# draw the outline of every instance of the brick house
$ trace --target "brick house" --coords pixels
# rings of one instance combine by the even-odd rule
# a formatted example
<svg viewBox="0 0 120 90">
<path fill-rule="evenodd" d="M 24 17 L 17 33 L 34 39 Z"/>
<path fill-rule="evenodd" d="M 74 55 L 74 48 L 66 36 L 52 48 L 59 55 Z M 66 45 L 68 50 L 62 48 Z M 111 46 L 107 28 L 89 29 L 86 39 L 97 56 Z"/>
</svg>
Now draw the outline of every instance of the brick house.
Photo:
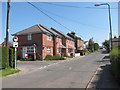
<svg viewBox="0 0 120 90">
<path fill-rule="evenodd" d="M 62 42 L 62 36 L 59 34 L 55 32 L 51 29 L 45 26 L 41 25 L 40 26 L 44 28 L 49 32 L 52 33 L 53 37 L 53 55 L 61 55 L 61 51 L 62 47 L 61 48 Z"/>
<path fill-rule="evenodd" d="M 43 57 L 43 59 L 48 55 L 62 55 L 62 54 L 67 56 L 74 55 L 74 43 L 73 39 L 66 35 L 67 34 L 62 35 L 59 33 L 55 31 L 54 30 L 42 25 L 38 24 L 23 30 L 12 35 L 17 36 L 18 36 L 18 52 L 19 58 L 25 58 L 27 54 L 29 56 L 27 57 L 32 56 L 33 56 L 35 60 L 36 58 L 38 59 L 39 57 Z M 64 35 L 64 39 L 63 37 Z"/>
<path fill-rule="evenodd" d="M 4 38 L 4 40 L 0 45 L 0 46 L 5 47 L 6 45 L 6 38 Z M 12 42 L 8 42 L 8 45 L 11 46 L 12 46 Z"/>
<path fill-rule="evenodd" d="M 53 55 L 53 45 L 54 47 L 53 40 L 53 34 L 50 32 L 45 29 L 47 28 L 45 28 L 41 25 L 35 25 L 33 26 L 28 28 L 14 34 L 16 36 L 18 36 L 18 47 L 19 45 L 18 50 L 18 54 L 20 58 L 25 58 L 25 55 L 28 54 L 28 56 L 33 55 L 34 55 L 34 58 L 39 58 L 39 56 L 43 56 L 41 57 L 45 58 L 47 54 L 48 55 Z"/>
<path fill-rule="evenodd" d="M 75 44 L 73 39 L 67 35 L 62 32 L 59 31 L 53 28 L 50 29 L 52 30 L 60 35 L 61 35 L 62 39 L 61 49 L 62 47 L 61 51 L 62 55 L 67 56 L 74 56 L 75 54 L 75 48 L 74 44 Z"/>
<path fill-rule="evenodd" d="M 112 43 L 113 47 L 119 46 L 120 44 L 120 35 L 117 39 L 117 37 L 112 38 Z"/>
<path fill-rule="evenodd" d="M 75 51 L 76 53 L 84 49 L 84 42 L 81 38 L 76 36 L 75 32 L 70 32 L 72 33 L 68 33 L 67 35 L 74 39 L 75 42 L 75 46 L 76 50 Z"/>
</svg>

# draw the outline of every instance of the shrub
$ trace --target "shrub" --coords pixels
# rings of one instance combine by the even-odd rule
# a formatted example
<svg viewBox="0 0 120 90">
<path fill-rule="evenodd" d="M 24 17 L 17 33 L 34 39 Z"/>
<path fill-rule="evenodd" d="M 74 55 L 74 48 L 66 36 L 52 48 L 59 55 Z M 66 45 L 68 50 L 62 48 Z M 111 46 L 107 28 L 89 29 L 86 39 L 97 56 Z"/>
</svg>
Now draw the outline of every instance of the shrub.
<svg viewBox="0 0 120 90">
<path fill-rule="evenodd" d="M 79 51 L 79 52 L 82 57 L 84 55 L 84 51 L 82 50 Z"/>
<path fill-rule="evenodd" d="M 64 57 L 59 55 L 55 55 L 54 57 L 53 55 L 53 60 L 64 60 Z"/>
<path fill-rule="evenodd" d="M 19 59 L 22 61 L 33 61 L 34 60 L 32 55 L 31 55 L 27 58 Z"/>
<path fill-rule="evenodd" d="M 65 56 L 68 58 L 73 58 L 73 56 Z"/>
<path fill-rule="evenodd" d="M 42 60 L 42 55 L 38 54 L 38 60 Z"/>
<path fill-rule="evenodd" d="M 45 58 L 45 60 L 64 60 L 66 59 L 62 56 L 58 55 L 50 56 L 52 55 L 47 55 Z"/>
<path fill-rule="evenodd" d="M 12 48 L 9 48 L 9 66 L 12 68 L 14 68 L 15 64 L 15 55 L 14 48 L 10 47 Z"/>
<path fill-rule="evenodd" d="M 1 66 L 0 64 L 0 69 L 5 69 L 7 66 L 7 47 L 0 47 L 0 55 L 1 59 L 0 57 L 0 62 Z"/>
<path fill-rule="evenodd" d="M 82 50 L 85 52 L 86 52 L 89 50 L 87 49 Z"/>
<path fill-rule="evenodd" d="M 116 79 L 120 81 L 120 69 L 119 71 L 120 67 L 120 46 L 118 47 L 113 47 L 112 51 L 110 53 L 110 60 L 112 68 L 112 71 L 115 76 Z"/>
<path fill-rule="evenodd" d="M 45 60 L 52 60 L 53 55 L 52 57 L 52 55 L 47 55 L 45 58 Z"/>
</svg>

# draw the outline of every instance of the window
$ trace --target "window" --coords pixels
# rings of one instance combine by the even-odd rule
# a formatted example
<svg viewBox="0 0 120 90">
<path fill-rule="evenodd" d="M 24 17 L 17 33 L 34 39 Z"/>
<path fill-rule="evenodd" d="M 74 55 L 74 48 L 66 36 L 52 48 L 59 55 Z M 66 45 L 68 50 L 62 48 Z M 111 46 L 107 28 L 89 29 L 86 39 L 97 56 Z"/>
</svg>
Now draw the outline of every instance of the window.
<svg viewBox="0 0 120 90">
<path fill-rule="evenodd" d="M 59 53 L 61 53 L 61 48 L 60 48 L 56 51 Z"/>
<path fill-rule="evenodd" d="M 47 47 L 47 52 L 50 53 L 51 52 L 51 48 L 49 47 Z"/>
<path fill-rule="evenodd" d="M 30 34 L 28 34 L 28 40 L 32 40 L 32 35 Z"/>
<path fill-rule="evenodd" d="M 50 41 L 51 41 L 51 36 L 49 35 L 47 35 L 47 40 Z"/>
<path fill-rule="evenodd" d="M 27 47 L 27 53 L 34 53 L 34 48 L 32 47 Z"/>
<path fill-rule="evenodd" d="M 73 52 L 73 49 L 68 49 L 68 53 L 69 53 Z"/>
</svg>

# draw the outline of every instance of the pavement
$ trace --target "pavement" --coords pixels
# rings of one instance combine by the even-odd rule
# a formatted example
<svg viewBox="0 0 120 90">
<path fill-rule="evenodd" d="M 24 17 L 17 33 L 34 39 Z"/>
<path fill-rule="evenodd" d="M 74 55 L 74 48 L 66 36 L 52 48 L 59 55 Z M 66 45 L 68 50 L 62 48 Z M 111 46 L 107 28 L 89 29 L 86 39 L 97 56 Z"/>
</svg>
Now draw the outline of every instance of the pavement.
<svg viewBox="0 0 120 90">
<path fill-rule="evenodd" d="M 103 57 L 102 61 L 100 61 L 101 64 L 99 66 L 94 75 L 89 84 L 88 88 L 101 89 L 105 89 L 105 88 L 118 90 L 119 88 L 120 90 L 120 85 L 115 78 L 112 72 L 111 67 L 109 54 L 106 54 L 104 58 Z"/>
<path fill-rule="evenodd" d="M 99 84 L 94 81 L 95 80 L 97 80 L 96 74 L 97 71 L 100 70 L 99 66 L 103 65 L 103 62 L 106 62 L 104 63 L 106 65 L 108 60 L 104 61 L 102 58 L 107 55 L 105 54 L 101 51 L 90 54 L 84 57 L 76 57 L 72 59 L 61 61 L 51 61 L 53 62 L 46 61 L 48 62 L 44 61 L 38 62 L 40 61 L 34 62 L 20 62 L 18 63 L 18 67 L 22 67 L 20 68 L 22 69 L 26 67 L 26 70 L 22 73 L 6 77 L 2 79 L 2 84 L 3 88 L 84 88 L 86 89 L 90 87 L 91 88 L 93 88 L 89 86 L 93 86 L 96 85 L 95 89 L 96 88 L 99 88 L 105 86 L 104 84 L 107 83 L 111 82 L 106 82 L 103 80 L 106 78 L 108 74 L 104 73 L 103 74 L 99 74 L 101 78 L 100 81 L 98 78 L 98 82 L 99 80 L 100 82 Z M 108 71 L 107 69 L 105 70 L 104 68 L 104 71 Z M 100 83 L 102 82 L 104 82 L 104 83 Z M 109 83 L 108 87 L 110 85 Z M 117 87 L 116 85 L 115 87 Z"/>
</svg>

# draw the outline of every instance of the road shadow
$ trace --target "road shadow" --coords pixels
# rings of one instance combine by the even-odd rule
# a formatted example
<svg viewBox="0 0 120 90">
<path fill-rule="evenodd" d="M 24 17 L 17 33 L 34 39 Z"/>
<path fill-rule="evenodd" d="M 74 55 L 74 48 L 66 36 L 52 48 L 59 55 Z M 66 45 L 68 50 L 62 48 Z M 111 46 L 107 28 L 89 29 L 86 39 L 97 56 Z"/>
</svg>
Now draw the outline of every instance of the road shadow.
<svg viewBox="0 0 120 90">
<path fill-rule="evenodd" d="M 110 53 L 106 50 L 103 50 L 102 49 L 101 54 L 107 54 Z"/>
<path fill-rule="evenodd" d="M 95 61 L 99 64 L 105 64 L 110 63 L 110 57 L 111 56 L 107 55 L 103 57 L 102 60 Z"/>
<path fill-rule="evenodd" d="M 118 84 L 117 79 L 116 81 L 112 73 L 111 68 L 111 64 L 107 64 L 105 65 L 100 67 L 95 76 L 93 81 L 91 83 L 94 88 L 101 90 L 103 90 L 107 88 L 110 89 L 114 88 L 115 89 L 120 89 L 120 85 Z"/>
</svg>

